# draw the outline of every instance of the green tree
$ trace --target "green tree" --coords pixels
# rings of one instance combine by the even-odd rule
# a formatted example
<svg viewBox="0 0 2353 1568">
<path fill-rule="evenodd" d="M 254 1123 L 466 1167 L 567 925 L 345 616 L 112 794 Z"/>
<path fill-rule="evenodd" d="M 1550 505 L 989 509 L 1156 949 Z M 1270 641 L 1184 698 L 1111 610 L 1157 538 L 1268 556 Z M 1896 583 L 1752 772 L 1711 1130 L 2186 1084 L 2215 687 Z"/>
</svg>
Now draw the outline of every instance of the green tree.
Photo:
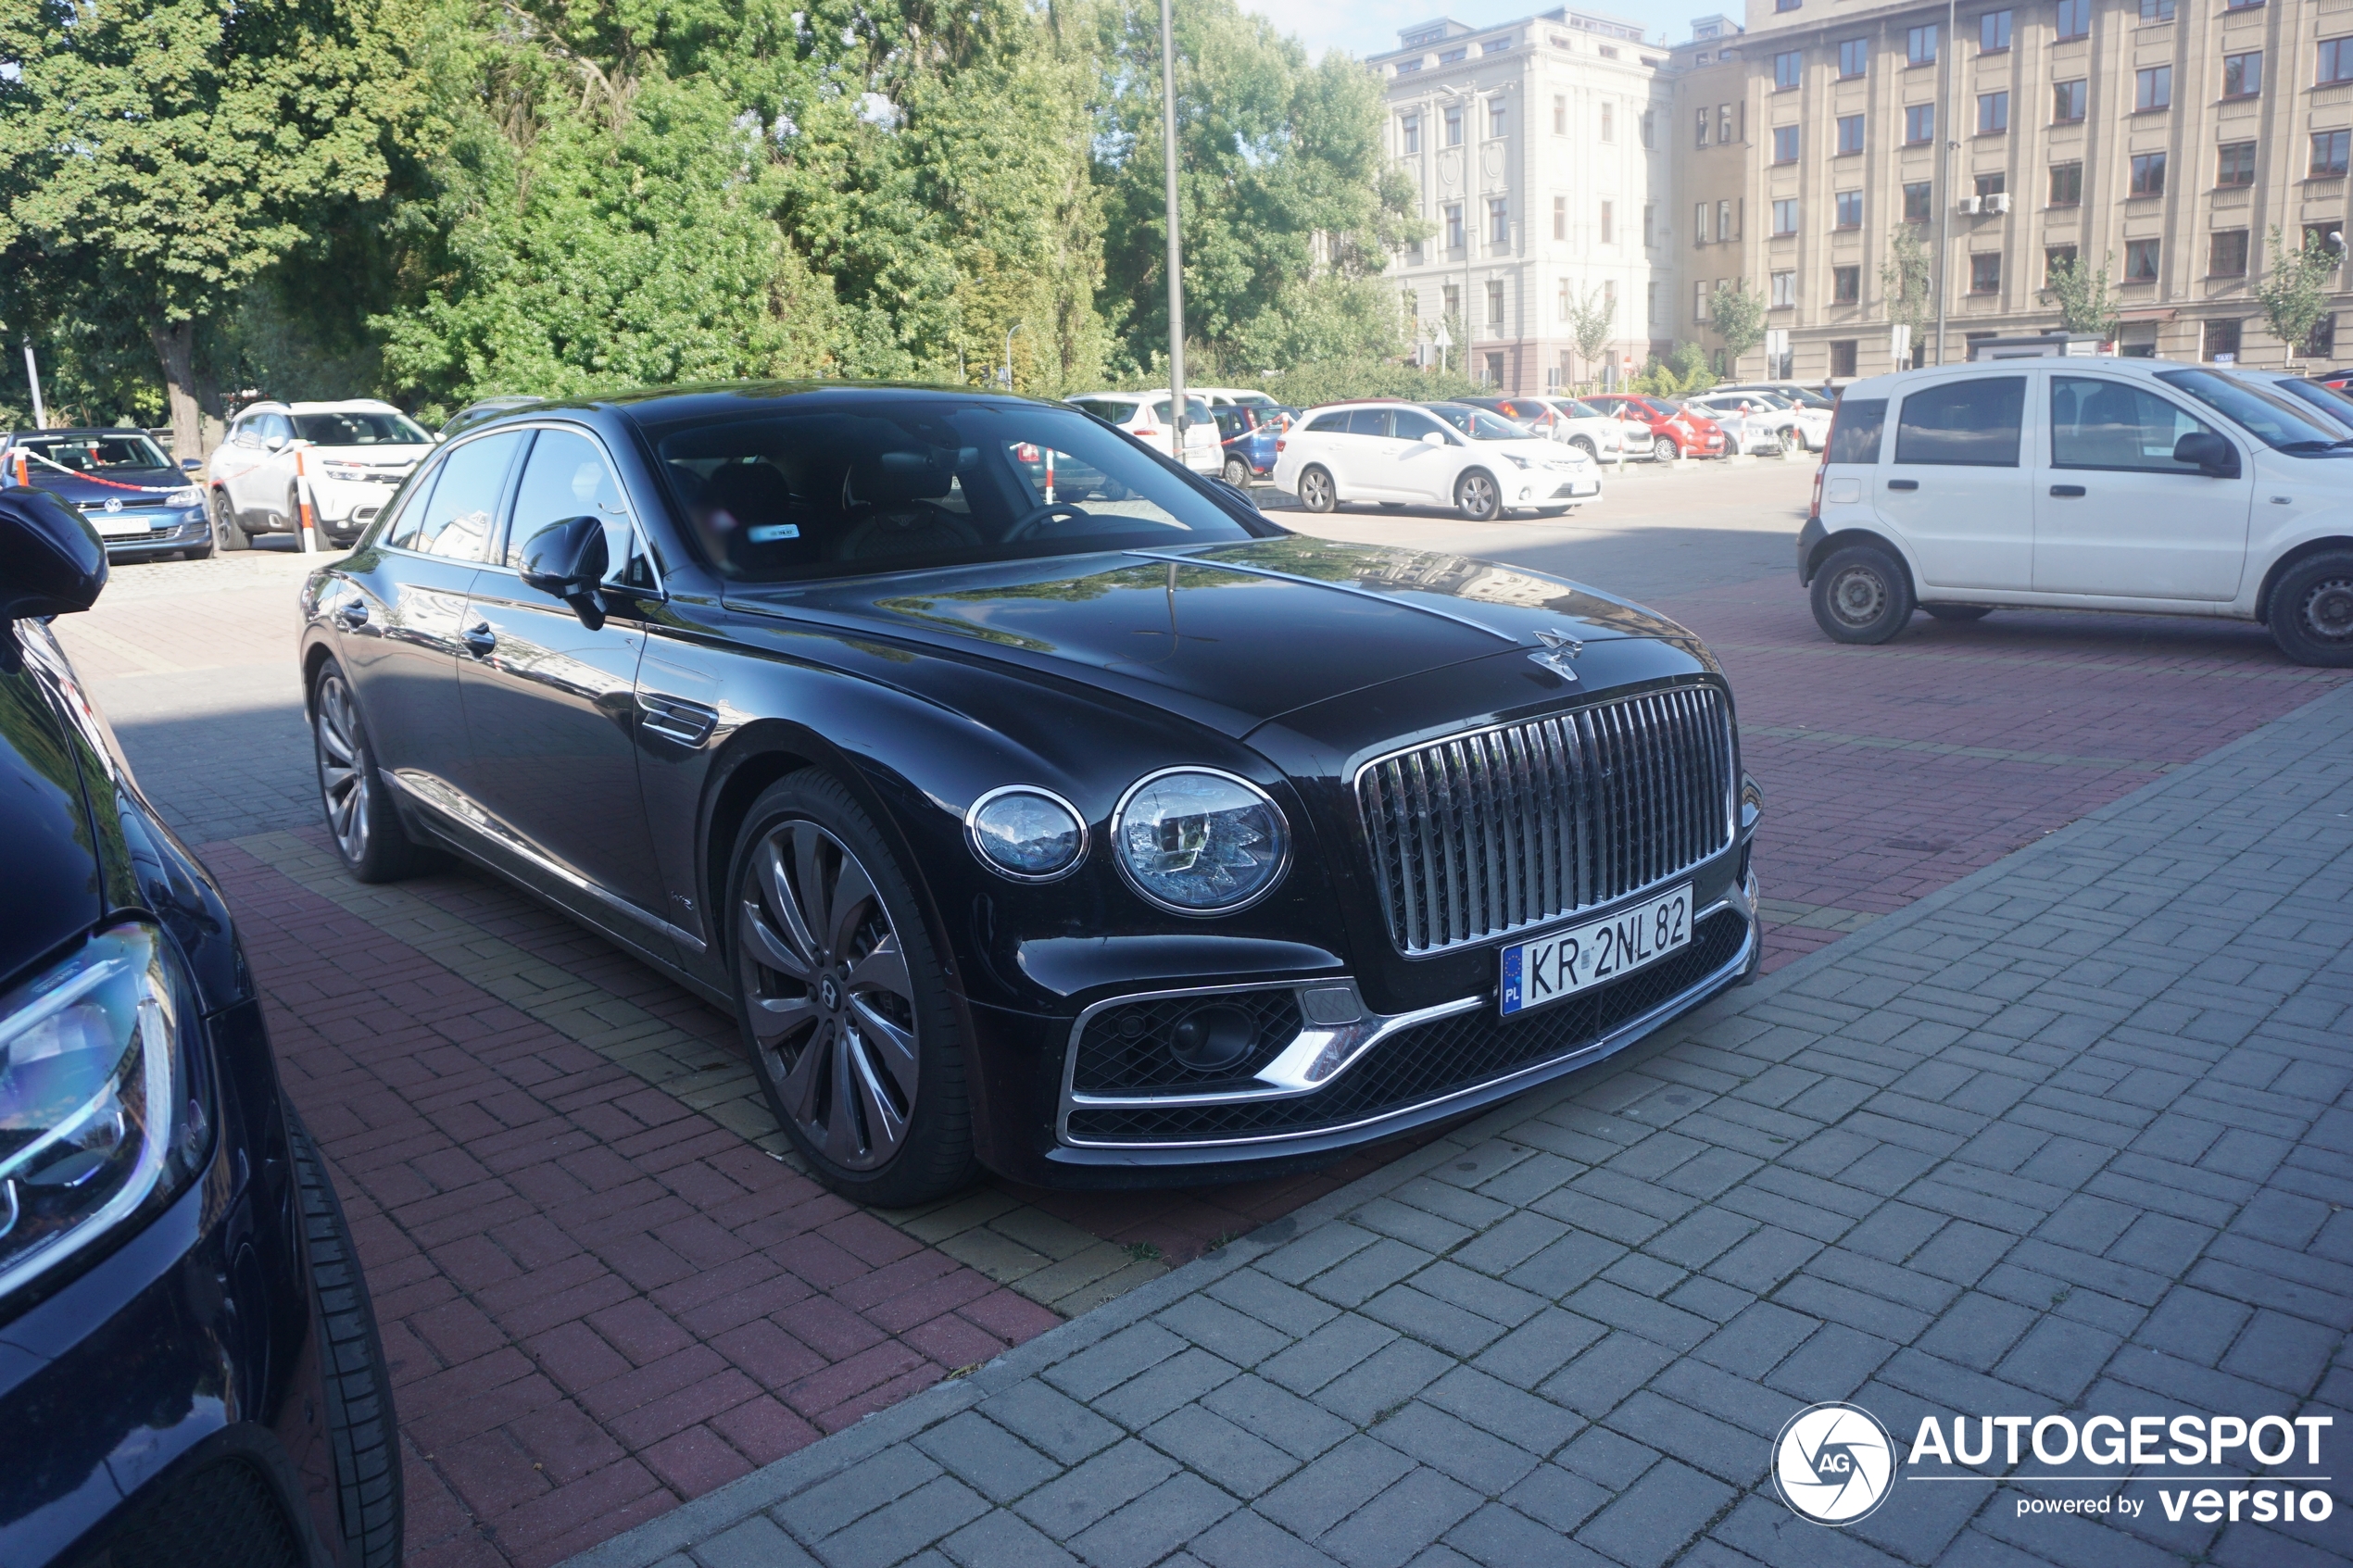
<svg viewBox="0 0 2353 1568">
<path fill-rule="evenodd" d="M 1616 303 L 1614 295 L 1601 285 L 1596 285 L 1580 298 L 1576 298 L 1570 307 L 1567 323 L 1581 362 L 1590 370 L 1600 364 L 1616 330 Z"/>
<path fill-rule="evenodd" d="M 2253 292 L 2272 333 L 2286 346 L 2290 363 L 2302 351 L 2330 303 L 2331 284 L 2344 257 L 2314 239 L 2309 231 L 2302 245 L 2293 252 L 2286 250 L 2280 227 L 2273 224 L 2268 233 L 2271 265 Z"/>
<path fill-rule="evenodd" d="M 1890 323 L 1906 326 L 1916 345 L 1920 342 L 1923 329 L 1935 314 L 1933 274 L 1930 256 L 1918 225 L 1906 222 L 1897 224 L 1890 236 L 1889 253 L 1879 273 Z"/>
<path fill-rule="evenodd" d="M 1713 294 L 1710 313 L 1713 325 L 1726 350 L 1726 370 L 1736 375 L 1739 358 L 1764 340 L 1767 306 L 1762 295 L 1749 291 L 1743 279 L 1730 282 L 1719 282 Z"/>
<path fill-rule="evenodd" d="M 163 377 L 175 446 L 184 456 L 199 447 L 198 325 L 227 311 L 249 283 L 304 245 L 326 212 L 381 194 L 386 171 L 380 136 L 387 117 L 401 113 L 406 84 L 367 0 L 19 0 L 0 10 L 0 57 L 15 69 L 0 80 L 0 246 L 7 320 L 115 322 L 145 334 Z"/>
<path fill-rule="evenodd" d="M 2067 256 L 2051 264 L 2043 296 L 2056 301 L 2060 313 L 2062 326 L 2069 333 L 2090 333 L 2108 343 L 2115 339 L 2118 327 L 2118 310 L 2108 270 L 2113 253 L 2104 253 L 2102 266 L 2095 271 L 2088 268 L 2076 254 Z"/>
</svg>

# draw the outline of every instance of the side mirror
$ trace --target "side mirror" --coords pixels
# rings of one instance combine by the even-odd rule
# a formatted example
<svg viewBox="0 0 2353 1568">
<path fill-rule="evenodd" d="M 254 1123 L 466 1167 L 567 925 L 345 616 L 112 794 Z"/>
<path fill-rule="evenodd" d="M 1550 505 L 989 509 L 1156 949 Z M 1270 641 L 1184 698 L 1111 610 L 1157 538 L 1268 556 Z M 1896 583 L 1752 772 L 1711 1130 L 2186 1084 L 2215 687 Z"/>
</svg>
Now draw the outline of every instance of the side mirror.
<svg viewBox="0 0 2353 1568">
<path fill-rule="evenodd" d="M 178 461 L 178 466 L 184 472 L 195 472 L 204 467 L 204 459 L 196 457 L 182 457 Z"/>
<path fill-rule="evenodd" d="M 597 592 L 610 566 L 603 521 L 595 516 L 579 516 L 563 521 L 538 532 L 524 546 L 519 574 L 525 585 L 568 603 L 590 631 L 603 625 L 604 611 Z"/>
<path fill-rule="evenodd" d="M 1433 446 L 1442 446 L 1447 444 L 1443 433 L 1434 431 L 1425 433 L 1419 439 L 1423 444 Z"/>
<path fill-rule="evenodd" d="M 20 487 L 0 492 L 0 669 L 14 670 L 19 655 L 10 622 L 19 618 L 38 618 L 86 610 L 94 603 L 107 581 L 108 566 L 103 543 L 89 522 L 48 491 Z"/>
<path fill-rule="evenodd" d="M 283 435 L 272 434 L 265 439 L 263 443 L 265 449 L 273 453 L 283 450 L 289 445 L 289 438 Z"/>
<path fill-rule="evenodd" d="M 2179 437 L 2172 453 L 2173 461 L 2196 467 L 2208 477 L 2237 478 L 2241 470 L 2236 448 L 2220 435 L 2206 432 L 2193 432 Z"/>
</svg>

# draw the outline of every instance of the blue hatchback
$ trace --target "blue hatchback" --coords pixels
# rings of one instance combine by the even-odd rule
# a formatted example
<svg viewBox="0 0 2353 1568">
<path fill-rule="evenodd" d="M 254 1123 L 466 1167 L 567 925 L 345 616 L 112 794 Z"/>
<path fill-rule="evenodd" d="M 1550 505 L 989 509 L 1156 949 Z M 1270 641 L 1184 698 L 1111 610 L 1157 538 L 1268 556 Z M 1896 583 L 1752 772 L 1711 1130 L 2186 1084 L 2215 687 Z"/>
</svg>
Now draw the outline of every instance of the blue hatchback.
<svg viewBox="0 0 2353 1568">
<path fill-rule="evenodd" d="M 110 561 L 133 561 L 178 556 L 195 559 L 211 555 L 214 542 L 201 491 L 145 431 L 133 428 L 24 430 L 0 436 L 0 487 L 25 485 L 54 494 L 83 515 L 100 535 Z"/>
<path fill-rule="evenodd" d="M 1270 477 L 1277 460 L 1278 437 L 1284 426 L 1271 409 L 1243 405 L 1218 406 L 1213 411 L 1224 449 L 1222 475 L 1230 483 L 1246 487 L 1252 480 Z"/>
</svg>

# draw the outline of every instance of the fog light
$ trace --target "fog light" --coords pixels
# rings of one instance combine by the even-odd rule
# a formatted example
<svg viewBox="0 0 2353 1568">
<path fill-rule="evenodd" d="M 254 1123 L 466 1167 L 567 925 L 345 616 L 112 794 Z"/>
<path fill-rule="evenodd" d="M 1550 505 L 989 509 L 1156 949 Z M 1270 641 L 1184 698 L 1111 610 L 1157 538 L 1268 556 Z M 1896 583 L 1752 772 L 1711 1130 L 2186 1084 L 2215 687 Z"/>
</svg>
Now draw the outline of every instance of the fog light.
<svg viewBox="0 0 2353 1568">
<path fill-rule="evenodd" d="M 1213 1004 L 1194 1009 L 1176 1022 L 1170 1032 L 1170 1052 L 1180 1064 L 1193 1071 L 1205 1072 L 1227 1068 L 1247 1056 L 1255 1041 L 1256 1030 L 1252 1018 L 1241 1009 L 1227 1004 Z"/>
</svg>

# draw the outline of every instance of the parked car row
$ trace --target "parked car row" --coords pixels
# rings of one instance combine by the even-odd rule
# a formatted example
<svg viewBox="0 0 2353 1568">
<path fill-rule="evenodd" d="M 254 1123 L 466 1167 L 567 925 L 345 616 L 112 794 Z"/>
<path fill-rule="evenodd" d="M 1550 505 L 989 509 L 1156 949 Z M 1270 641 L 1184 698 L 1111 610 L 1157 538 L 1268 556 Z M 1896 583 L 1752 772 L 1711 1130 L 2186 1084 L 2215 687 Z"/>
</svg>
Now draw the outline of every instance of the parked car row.
<svg viewBox="0 0 2353 1568">
<path fill-rule="evenodd" d="M 1469 521 L 1486 521 L 1516 508 L 1555 517 L 1601 495 L 1600 470 L 1585 451 L 1548 440 L 1495 412 L 1466 403 L 1370 401 L 1324 406 L 1308 412 L 1280 442 L 1273 483 L 1295 495 L 1308 511 L 1327 512 L 1344 502 L 1371 501 L 1391 508 L 1414 504 L 1455 508 Z"/>
</svg>

